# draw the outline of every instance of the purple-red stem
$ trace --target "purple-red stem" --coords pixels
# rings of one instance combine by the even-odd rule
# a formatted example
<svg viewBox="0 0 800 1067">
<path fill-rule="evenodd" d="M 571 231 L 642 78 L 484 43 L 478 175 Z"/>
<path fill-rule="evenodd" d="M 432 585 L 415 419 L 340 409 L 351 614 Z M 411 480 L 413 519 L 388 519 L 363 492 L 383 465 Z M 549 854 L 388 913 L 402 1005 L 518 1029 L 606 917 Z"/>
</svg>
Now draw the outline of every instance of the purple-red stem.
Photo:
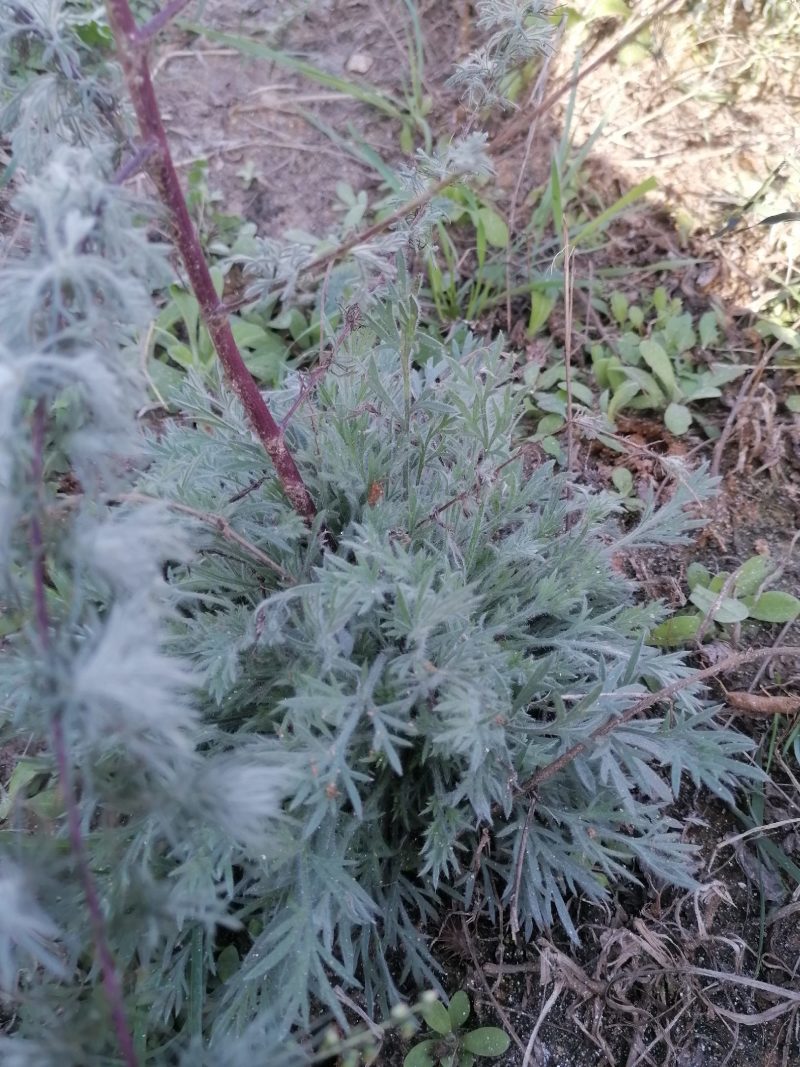
<svg viewBox="0 0 800 1067">
<path fill-rule="evenodd" d="M 126 1067 L 139 1067 L 131 1032 L 128 1026 L 121 981 L 109 946 L 101 903 L 90 865 L 81 826 L 79 809 L 73 788 L 62 714 L 60 710 L 55 713 L 52 729 L 52 743 L 61 791 L 66 810 L 70 845 L 80 878 L 90 917 L 96 958 L 101 970 L 104 992 L 108 1004 L 117 1043 Z M 36 626 L 43 655 L 48 656 L 50 648 L 50 631 L 46 597 L 46 581 L 44 540 L 39 516 L 34 511 L 30 536 L 33 571 L 33 589 Z M 31 470 L 34 486 L 42 486 L 46 407 L 41 399 L 34 410 L 32 432 L 32 459 Z"/>
<path fill-rule="evenodd" d="M 209 269 L 191 219 L 181 185 L 172 158 L 149 68 L 146 48 L 141 41 L 128 0 L 106 0 L 109 23 L 115 39 L 118 56 L 137 117 L 143 143 L 156 146 L 147 167 L 172 218 L 176 242 L 204 321 L 232 388 L 242 403 L 251 425 L 263 444 L 275 468 L 278 479 L 290 503 L 309 525 L 317 512 L 293 458 L 286 445 L 283 432 L 271 414 L 246 366 L 233 336 L 225 308 L 218 298 Z"/>
<path fill-rule="evenodd" d="M 187 6 L 193 0 L 169 0 L 164 7 L 145 23 L 141 28 L 137 30 L 136 37 L 137 42 L 142 43 L 149 41 Z"/>
</svg>

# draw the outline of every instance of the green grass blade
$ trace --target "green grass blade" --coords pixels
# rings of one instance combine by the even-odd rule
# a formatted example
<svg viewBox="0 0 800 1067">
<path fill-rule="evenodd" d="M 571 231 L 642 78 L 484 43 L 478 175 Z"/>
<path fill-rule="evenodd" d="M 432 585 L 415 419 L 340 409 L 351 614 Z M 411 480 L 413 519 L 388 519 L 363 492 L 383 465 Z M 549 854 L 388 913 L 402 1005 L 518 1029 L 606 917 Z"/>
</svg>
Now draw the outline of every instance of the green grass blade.
<svg viewBox="0 0 800 1067">
<path fill-rule="evenodd" d="M 559 162 L 554 155 L 551 161 L 550 197 L 551 203 L 554 231 L 557 235 L 562 232 L 563 224 L 563 216 L 562 189 L 559 170 Z"/>
<path fill-rule="evenodd" d="M 374 148 L 367 144 L 351 124 L 347 125 L 347 136 L 344 136 L 331 125 L 312 112 L 298 108 L 297 112 L 308 124 L 316 129 L 331 141 L 336 146 L 359 162 L 377 173 L 393 193 L 408 196 L 407 191 L 402 184 L 396 171 L 388 165 Z"/>
<path fill-rule="evenodd" d="M 657 181 L 656 177 L 650 177 L 629 190 L 612 205 L 584 226 L 572 238 L 572 246 L 576 247 L 593 235 L 602 230 L 618 215 L 638 199 L 642 197 L 647 193 L 657 188 Z"/>
<path fill-rule="evenodd" d="M 221 45 L 229 47 L 249 57 L 269 60 L 285 68 L 300 74 L 323 86 L 340 92 L 370 106 L 392 118 L 403 121 L 404 113 L 400 106 L 380 90 L 371 86 L 353 83 L 344 78 L 331 74 L 304 60 L 298 59 L 282 51 L 247 36 L 217 31 L 196 23 L 181 23 L 185 28 Z"/>
</svg>

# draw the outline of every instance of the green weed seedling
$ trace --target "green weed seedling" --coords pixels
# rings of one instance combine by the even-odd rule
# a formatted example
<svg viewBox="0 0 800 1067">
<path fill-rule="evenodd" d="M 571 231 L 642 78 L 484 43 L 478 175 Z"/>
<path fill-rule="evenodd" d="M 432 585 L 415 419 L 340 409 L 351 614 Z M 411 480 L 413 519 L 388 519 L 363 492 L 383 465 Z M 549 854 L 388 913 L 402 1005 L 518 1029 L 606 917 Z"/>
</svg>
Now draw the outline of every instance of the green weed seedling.
<svg viewBox="0 0 800 1067">
<path fill-rule="evenodd" d="M 504 1031 L 496 1027 L 482 1027 L 468 1031 L 463 1029 L 470 1014 L 470 1002 L 465 992 L 459 991 L 453 995 L 447 1008 L 437 999 L 423 1003 L 420 1011 L 426 1023 L 436 1036 L 426 1038 L 416 1044 L 405 1057 L 403 1067 L 466 1067 L 471 1067 L 477 1057 L 491 1058 L 503 1055 L 510 1045 L 510 1039 Z"/>
<path fill-rule="evenodd" d="M 561 464 L 565 459 L 560 436 L 566 425 L 568 402 L 567 374 L 565 361 L 561 359 L 549 366 L 530 365 L 525 369 L 524 380 L 530 392 L 525 408 L 536 420 L 536 428 L 530 439 Z M 573 373 L 571 388 L 573 414 L 584 415 L 591 413 L 594 403 L 593 392 Z"/>
<path fill-rule="evenodd" d="M 210 252 L 215 241 L 234 241 L 243 224 L 242 217 L 222 211 L 222 206 L 225 202 L 225 194 L 209 185 L 208 178 L 208 159 L 196 159 L 187 171 L 187 205 L 197 226 L 202 243 Z"/>
<path fill-rule="evenodd" d="M 641 511 L 645 505 L 643 501 L 635 492 L 632 472 L 626 467 L 620 466 L 614 468 L 610 479 L 625 509 L 630 512 Z"/>
<path fill-rule="evenodd" d="M 174 372 L 176 367 L 184 371 L 193 370 L 205 375 L 214 364 L 216 359 L 212 341 L 201 318 L 199 305 L 194 295 L 179 285 L 173 284 L 169 290 L 169 300 L 158 316 L 155 326 L 155 339 L 164 359 L 156 360 L 151 370 L 157 388 L 174 384 L 180 376 Z M 231 328 L 248 369 L 259 382 L 272 386 L 279 382 L 289 354 L 287 342 L 277 333 L 256 321 L 233 315 L 230 319 Z M 211 272 L 218 295 L 222 295 L 224 280 L 222 270 L 216 266 Z"/>
<path fill-rule="evenodd" d="M 800 599 L 788 592 L 767 588 L 778 574 L 768 557 L 755 555 L 744 562 L 735 573 L 723 571 L 713 576 L 702 564 L 694 562 L 687 568 L 687 580 L 689 587 L 689 601 L 698 608 L 698 612 L 677 614 L 654 628 L 649 637 L 650 643 L 659 646 L 678 646 L 694 639 L 707 619 L 712 623 L 704 631 L 710 636 L 718 632 L 717 628 L 734 626 L 748 620 L 772 624 L 793 622 L 800 614 Z"/>
<path fill-rule="evenodd" d="M 621 332 L 612 345 L 594 344 L 590 350 L 594 378 L 601 390 L 600 403 L 611 422 L 622 409 L 661 411 L 668 431 L 677 436 L 686 434 L 695 420 L 711 437 L 715 432 L 692 406 L 701 400 L 719 397 L 723 386 L 741 376 L 747 368 L 718 361 L 700 368 L 691 356 L 698 343 L 705 349 L 719 344 L 719 330 L 715 313 L 711 310 L 702 315 L 695 326 L 691 313 L 684 311 L 680 298 L 669 299 L 664 287 L 657 287 L 647 308 L 630 303 L 624 294 L 615 291 L 610 298 L 610 313 Z"/>
<path fill-rule="evenodd" d="M 490 250 L 505 250 L 509 245 L 509 231 L 506 221 L 479 192 L 465 186 L 447 190 L 443 196 L 452 202 L 449 221 L 437 223 L 437 245 L 429 250 L 426 263 L 430 295 L 441 321 L 473 320 L 495 303 L 505 291 L 506 277 L 503 263 L 491 260 Z M 474 247 L 476 263 L 468 278 L 462 282 L 459 269 L 461 253 L 449 233 L 449 225 L 460 224 L 469 231 L 466 243 Z"/>
<path fill-rule="evenodd" d="M 336 209 L 343 212 L 342 225 L 343 234 L 347 234 L 357 229 L 363 222 L 368 206 L 368 199 L 365 191 L 361 190 L 356 193 L 349 183 L 340 180 L 336 184 L 335 190 L 339 203 L 334 205 Z"/>
</svg>

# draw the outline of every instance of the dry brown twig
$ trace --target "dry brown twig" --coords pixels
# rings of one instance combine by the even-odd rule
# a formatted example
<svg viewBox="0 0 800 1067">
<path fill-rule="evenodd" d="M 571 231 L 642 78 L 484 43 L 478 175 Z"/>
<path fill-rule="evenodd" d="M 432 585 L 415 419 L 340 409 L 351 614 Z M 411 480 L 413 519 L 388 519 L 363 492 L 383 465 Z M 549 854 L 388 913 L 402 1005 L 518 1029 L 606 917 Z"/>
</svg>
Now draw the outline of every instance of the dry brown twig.
<svg viewBox="0 0 800 1067">
<path fill-rule="evenodd" d="M 123 494 L 116 498 L 120 502 L 151 504 L 160 503 L 172 511 L 185 515 L 213 528 L 226 540 L 240 548 L 255 560 L 273 572 L 288 584 L 296 584 L 292 576 L 258 547 L 234 529 L 225 517 L 216 513 L 204 511 L 181 503 L 139 493 L 134 492 Z"/>
<path fill-rule="evenodd" d="M 735 584 L 738 578 L 738 569 L 730 574 L 717 594 L 714 600 L 704 615 L 694 637 L 694 642 L 696 647 L 700 648 L 704 637 L 714 617 L 724 601 L 733 592 Z"/>
<path fill-rule="evenodd" d="M 542 1006 L 534 1026 L 532 1030 L 525 1050 L 521 1067 L 527 1067 L 531 1064 L 537 1036 L 541 1027 L 563 991 L 565 985 L 560 981 L 556 981 L 550 994 Z"/>
<path fill-rule="evenodd" d="M 773 658 L 780 656 L 800 658 L 800 646 L 789 645 L 765 649 L 754 649 L 731 655 L 711 666 L 704 668 L 636 701 L 622 714 L 613 716 L 591 733 L 587 739 L 572 746 L 556 759 L 538 770 L 516 788 L 518 795 L 530 794 L 561 771 L 593 744 L 620 726 L 662 701 L 669 699 L 686 688 L 752 662 L 756 662 L 766 657 Z"/>
<path fill-rule="evenodd" d="M 124 503 L 159 504 L 177 513 L 182 514 L 214 529 L 226 540 L 240 548 L 254 560 L 269 569 L 289 585 L 297 584 L 290 573 L 283 568 L 256 545 L 235 530 L 227 518 L 217 513 L 197 509 L 179 502 L 136 492 L 131 492 L 114 496 L 106 501 L 109 505 Z M 82 493 L 75 493 L 59 501 L 50 511 L 60 512 L 77 506 L 82 497 Z M 240 499 L 256 486 L 251 485 L 230 499 L 229 503 Z M 264 481 L 270 475 L 265 475 L 258 484 Z"/>
<path fill-rule="evenodd" d="M 772 357 L 778 350 L 782 343 L 779 339 L 772 345 L 765 349 L 755 366 L 742 384 L 737 395 L 719 438 L 715 445 L 710 470 L 713 475 L 719 475 L 723 455 L 727 444 L 735 428 L 744 407 L 756 389 Z M 793 327 L 800 325 L 800 321 L 795 321 Z"/>
<path fill-rule="evenodd" d="M 607 981 L 605 992 L 606 996 L 613 985 L 621 981 L 635 981 L 642 977 L 659 976 L 667 972 L 689 976 L 704 977 L 741 986 L 759 992 L 781 997 L 783 1002 L 766 1011 L 748 1015 L 729 1011 L 703 998 L 712 1011 L 740 1024 L 750 1026 L 762 1025 L 788 1012 L 800 1009 L 800 991 L 778 986 L 739 974 L 684 964 L 675 964 L 641 969 L 614 976 Z"/>
<path fill-rule="evenodd" d="M 508 1034 L 520 1050 L 524 1053 L 525 1047 L 511 1021 L 508 1015 L 493 993 L 477 955 L 468 927 L 468 921 L 466 916 L 462 915 L 462 929 L 466 945 L 477 976 L 482 985 L 487 996 L 498 1017 L 502 1022 Z"/>
<path fill-rule="evenodd" d="M 518 915 L 518 902 L 529 833 L 535 806 L 535 801 L 533 797 L 529 804 L 528 810 L 519 841 L 510 901 L 509 922 L 512 940 L 516 943 L 516 938 L 520 927 Z"/>
</svg>

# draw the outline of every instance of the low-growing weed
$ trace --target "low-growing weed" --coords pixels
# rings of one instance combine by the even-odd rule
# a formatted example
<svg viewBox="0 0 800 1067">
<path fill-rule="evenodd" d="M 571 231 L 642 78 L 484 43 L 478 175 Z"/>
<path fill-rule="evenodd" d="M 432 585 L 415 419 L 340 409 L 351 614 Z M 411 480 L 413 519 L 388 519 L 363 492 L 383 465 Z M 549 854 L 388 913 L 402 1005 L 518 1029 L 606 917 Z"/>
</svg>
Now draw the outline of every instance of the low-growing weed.
<svg viewBox="0 0 800 1067">
<path fill-rule="evenodd" d="M 465 992 L 459 990 L 452 997 L 447 1008 L 437 999 L 422 1003 L 420 1013 L 430 1029 L 436 1036 L 424 1038 L 413 1047 L 405 1057 L 403 1067 L 472 1067 L 477 1057 L 492 1058 L 505 1054 L 510 1044 L 510 1039 L 502 1029 L 495 1027 L 482 1027 L 471 1030 L 464 1029 L 471 1010 L 469 999 Z"/>
<path fill-rule="evenodd" d="M 503 262 L 491 258 L 491 251 L 507 249 L 509 241 L 508 225 L 502 215 L 476 190 L 463 187 L 447 191 L 445 195 L 453 204 L 448 221 L 437 223 L 438 246 L 427 249 L 425 260 L 430 293 L 438 319 L 445 322 L 465 319 L 472 322 L 505 292 L 506 276 Z M 465 253 L 459 249 L 459 245 L 475 252 L 468 272 L 462 272 L 461 266 Z M 450 232 L 453 225 L 466 227 L 468 236 L 460 241 Z"/>
<path fill-rule="evenodd" d="M 664 287 L 658 287 L 646 305 L 632 304 L 622 292 L 613 292 L 608 305 L 614 322 L 621 332 L 606 342 L 592 345 L 589 352 L 595 381 L 600 390 L 600 406 L 612 422 L 622 410 L 654 410 L 662 412 L 666 428 L 677 437 L 687 433 L 694 420 L 711 436 L 715 431 L 694 407 L 698 401 L 721 396 L 723 386 L 741 376 L 747 368 L 728 362 L 716 361 L 700 366 L 693 355 L 698 346 L 705 350 L 719 346 L 719 328 L 716 314 L 709 309 L 696 323 L 679 298 L 670 299 Z"/>
<path fill-rule="evenodd" d="M 198 302 L 193 294 L 176 283 L 169 287 L 169 301 L 155 320 L 154 337 L 159 358 L 151 364 L 150 373 L 158 390 L 177 385 L 180 376 L 175 370 L 200 372 L 204 376 L 215 366 L 216 354 L 209 332 L 203 323 Z M 248 369 L 259 382 L 265 385 L 275 385 L 280 381 L 290 354 L 290 342 L 278 332 L 265 326 L 259 316 L 244 316 L 231 315 L 230 322 L 232 331 Z M 212 274 L 218 296 L 222 296 L 225 281 L 220 267 L 213 267 Z M 291 327 L 293 319 L 284 316 L 280 321 Z"/>
<path fill-rule="evenodd" d="M 713 576 L 701 563 L 693 562 L 687 569 L 689 600 L 699 610 L 691 613 L 679 613 L 654 628 L 648 637 L 651 643 L 660 646 L 676 646 L 695 640 L 701 632 L 708 636 L 749 621 L 771 624 L 793 622 L 800 614 L 800 599 L 793 594 L 781 589 L 769 588 L 779 577 L 779 571 L 765 555 L 753 555 L 734 572 L 721 571 Z"/>
</svg>

